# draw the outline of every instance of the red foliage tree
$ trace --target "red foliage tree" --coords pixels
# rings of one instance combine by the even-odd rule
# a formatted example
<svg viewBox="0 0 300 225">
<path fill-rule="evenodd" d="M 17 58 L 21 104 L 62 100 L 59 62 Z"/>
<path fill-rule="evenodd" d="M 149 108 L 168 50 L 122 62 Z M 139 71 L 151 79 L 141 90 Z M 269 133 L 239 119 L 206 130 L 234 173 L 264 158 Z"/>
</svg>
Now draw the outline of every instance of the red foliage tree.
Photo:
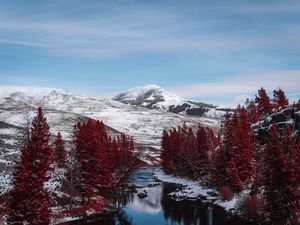
<svg viewBox="0 0 300 225">
<path fill-rule="evenodd" d="M 259 119 L 259 114 L 257 108 L 257 107 L 254 101 L 251 101 L 249 104 L 248 108 L 249 118 L 250 122 L 253 124 L 257 122 L 258 120 L 259 122 L 260 117 Z"/>
<path fill-rule="evenodd" d="M 283 109 L 288 106 L 289 103 L 283 90 L 279 88 L 279 89 L 273 91 L 273 104 L 276 109 L 279 110 Z"/>
<path fill-rule="evenodd" d="M 196 134 L 196 145 L 194 161 L 194 175 L 196 179 L 199 179 L 205 182 L 209 180 L 205 179 L 210 173 L 210 163 L 209 156 L 211 149 L 209 148 L 208 139 L 207 133 L 205 128 L 199 125 L 198 130 Z"/>
<path fill-rule="evenodd" d="M 174 173 L 174 167 L 172 161 L 173 163 L 172 157 L 172 153 L 170 147 L 171 147 L 171 143 L 170 136 L 168 132 L 169 131 L 164 130 L 163 133 L 161 147 L 161 162 L 163 170 L 168 174 L 170 174 Z"/>
<path fill-rule="evenodd" d="M 265 155 L 265 162 L 264 179 L 263 183 L 265 188 L 263 193 L 266 206 L 265 211 L 267 212 L 267 216 L 271 221 L 275 221 L 279 224 L 288 224 L 288 222 L 295 221 L 298 219 L 299 213 L 299 192 L 298 187 L 296 181 L 296 175 L 293 166 L 292 159 L 287 156 L 275 125 L 272 125 L 271 129 L 270 129 L 266 146 Z"/>
<path fill-rule="evenodd" d="M 60 132 L 58 132 L 58 133 L 55 140 L 53 145 L 54 153 L 54 159 L 57 164 L 58 167 L 63 168 L 65 167 L 67 157 L 67 153 L 65 147 L 64 142 L 63 140 Z"/>
<path fill-rule="evenodd" d="M 228 185 L 230 185 L 233 191 L 238 192 L 240 192 L 242 189 L 243 188 L 242 183 L 240 179 L 238 170 L 235 163 L 233 159 L 231 159 L 229 163 L 229 166 L 227 170 L 228 181 Z"/>
<path fill-rule="evenodd" d="M 17 224 L 21 221 L 36 225 L 40 224 L 45 225 L 50 223 L 50 207 L 48 194 L 44 188 L 44 182 L 50 178 L 46 175 L 50 169 L 50 165 L 52 161 L 52 150 L 49 144 L 49 138 L 50 136 L 49 127 L 41 108 L 39 108 L 37 114 L 32 123 L 30 144 L 28 147 L 24 146 L 21 150 L 21 161 L 16 170 L 14 177 L 14 187 L 11 193 L 11 198 L 10 205 L 11 213 L 8 220 L 10 224 Z"/>
<path fill-rule="evenodd" d="M 254 172 L 254 169 L 252 157 L 252 145 L 251 143 L 252 131 L 250 127 L 250 123 L 246 109 L 242 107 L 237 109 L 238 111 L 239 121 L 237 129 L 232 132 L 237 132 L 238 139 L 237 140 L 238 142 L 236 147 L 237 149 L 237 154 L 233 157 L 238 158 L 239 166 L 238 164 L 239 175 L 242 182 L 246 182 L 250 179 Z"/>
<path fill-rule="evenodd" d="M 103 132 L 99 128 L 99 124 L 89 119 L 86 123 L 77 125 L 77 129 L 74 134 L 75 139 L 76 153 L 77 159 L 80 164 L 81 176 L 81 185 L 82 204 L 86 203 L 85 202 L 85 198 L 89 202 L 90 199 L 94 194 L 96 188 L 98 192 L 101 191 L 109 191 L 111 183 L 113 178 L 110 169 L 108 165 L 108 161 L 105 149 L 101 139 L 102 135 L 101 132 Z"/>
<path fill-rule="evenodd" d="M 133 155 L 134 149 L 134 142 L 132 138 L 122 133 L 122 134 L 117 137 L 119 148 L 120 168 L 119 166 L 120 173 L 122 173 L 124 175 L 128 174 L 128 172 L 132 169 L 134 161 Z"/>
<path fill-rule="evenodd" d="M 213 153 L 212 158 L 212 165 L 211 169 L 212 173 L 212 180 L 215 186 L 217 187 L 221 187 L 227 185 L 227 176 L 226 171 L 228 166 L 228 162 L 225 150 L 224 149 L 222 143 L 219 148 Z"/>
<path fill-rule="evenodd" d="M 271 103 L 270 99 L 266 92 L 264 88 L 260 87 L 262 88 L 258 90 L 258 96 L 256 96 L 255 101 L 257 103 L 257 107 L 258 111 L 262 117 L 266 115 L 268 115 L 272 113 L 273 107 Z"/>
</svg>

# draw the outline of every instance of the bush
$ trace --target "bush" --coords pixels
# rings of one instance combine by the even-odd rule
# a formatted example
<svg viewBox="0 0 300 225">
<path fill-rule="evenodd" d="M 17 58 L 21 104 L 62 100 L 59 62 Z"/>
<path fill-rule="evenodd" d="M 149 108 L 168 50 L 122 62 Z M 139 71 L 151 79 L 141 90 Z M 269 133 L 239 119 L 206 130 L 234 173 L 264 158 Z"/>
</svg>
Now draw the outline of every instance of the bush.
<svg viewBox="0 0 300 225">
<path fill-rule="evenodd" d="M 240 198 L 237 204 L 237 207 L 238 213 L 242 215 L 253 219 L 257 219 L 261 218 L 262 214 L 263 204 L 263 202 L 259 197 L 255 196 L 244 196 Z"/>
<path fill-rule="evenodd" d="M 230 188 L 227 186 L 224 186 L 220 187 L 219 191 L 221 195 L 224 200 L 229 201 L 233 198 L 234 195 Z"/>
</svg>

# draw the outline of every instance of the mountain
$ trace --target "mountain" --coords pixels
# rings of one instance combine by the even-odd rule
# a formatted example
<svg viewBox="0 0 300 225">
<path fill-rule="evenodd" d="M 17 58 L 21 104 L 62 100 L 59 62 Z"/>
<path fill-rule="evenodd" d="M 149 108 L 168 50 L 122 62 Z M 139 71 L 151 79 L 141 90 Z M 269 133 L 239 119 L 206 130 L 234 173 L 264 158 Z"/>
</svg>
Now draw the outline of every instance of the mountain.
<svg viewBox="0 0 300 225">
<path fill-rule="evenodd" d="M 170 93 L 164 89 L 156 85 L 145 85 L 147 86 L 139 87 L 135 87 L 124 92 L 119 94 L 113 98 L 114 100 L 122 102 L 126 104 L 128 104 L 146 107 L 150 108 L 163 109 L 167 109 L 172 105 L 179 105 L 183 104 L 185 100 L 182 98 L 174 94 Z"/>
<path fill-rule="evenodd" d="M 60 89 L 50 88 L 8 87 L 1 86 L 0 89 L 0 191 L 4 191 L 10 187 L 9 182 L 9 175 L 12 171 L 13 167 L 19 156 L 19 149 L 26 134 L 26 127 L 30 126 L 32 119 L 35 115 L 37 109 L 40 105 L 43 109 L 50 127 L 52 138 L 60 131 L 70 150 L 71 147 L 72 135 L 74 124 L 78 122 L 83 122 L 89 118 L 101 120 L 106 124 L 110 135 L 114 135 L 120 132 L 125 133 L 133 137 L 137 147 L 142 151 L 141 159 L 146 161 L 158 159 L 162 130 L 176 127 L 184 122 L 195 130 L 199 123 L 217 129 L 219 125 L 219 120 L 214 118 L 194 117 L 183 114 L 176 114 L 160 109 L 150 109 L 123 103 L 118 101 L 106 99 L 98 99 L 87 96 L 77 95 Z"/>
<path fill-rule="evenodd" d="M 167 111 L 178 114 L 183 114 L 195 116 L 209 117 L 214 118 L 219 118 L 225 114 L 229 109 L 221 109 L 214 105 L 184 99 L 179 96 L 169 92 L 166 90 L 156 85 L 148 85 L 142 86 L 135 87 L 119 94 L 114 97 L 113 100 L 132 105 L 139 106 L 151 109 L 159 109 Z"/>
</svg>

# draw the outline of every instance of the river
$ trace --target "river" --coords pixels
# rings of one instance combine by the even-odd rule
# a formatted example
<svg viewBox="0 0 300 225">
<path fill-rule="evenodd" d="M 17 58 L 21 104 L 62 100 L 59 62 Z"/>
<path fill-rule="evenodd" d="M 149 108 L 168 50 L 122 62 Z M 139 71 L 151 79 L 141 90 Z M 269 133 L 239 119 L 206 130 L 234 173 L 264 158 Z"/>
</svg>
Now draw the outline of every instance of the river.
<svg viewBox="0 0 300 225">
<path fill-rule="evenodd" d="M 118 207 L 118 212 L 99 218 L 91 218 L 88 220 L 83 220 L 69 224 L 93 224 L 116 225 L 254 225 L 257 223 L 250 222 L 242 219 L 237 216 L 234 216 L 225 211 L 222 207 L 214 205 L 210 202 L 203 202 L 199 200 L 185 200 L 177 201 L 171 198 L 168 194 L 176 190 L 181 188 L 181 185 L 173 183 L 160 182 L 153 174 L 153 168 L 141 168 L 134 170 L 129 180 L 132 183 L 138 186 L 137 192 L 124 192 L 117 195 L 110 199 L 111 203 Z M 142 198 L 138 197 L 138 193 L 146 193 L 146 197 Z"/>
</svg>

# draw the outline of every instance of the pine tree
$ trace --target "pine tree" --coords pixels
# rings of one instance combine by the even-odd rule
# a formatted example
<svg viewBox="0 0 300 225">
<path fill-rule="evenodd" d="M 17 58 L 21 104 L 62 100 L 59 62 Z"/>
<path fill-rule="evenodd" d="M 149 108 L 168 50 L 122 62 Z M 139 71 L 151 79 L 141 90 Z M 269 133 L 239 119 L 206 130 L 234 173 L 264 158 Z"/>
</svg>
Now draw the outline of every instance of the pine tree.
<svg viewBox="0 0 300 225">
<path fill-rule="evenodd" d="M 16 167 L 14 173 L 13 188 L 11 192 L 10 193 L 10 200 L 9 204 L 10 212 L 8 220 L 8 224 L 23 224 L 23 222 L 28 221 L 28 218 L 26 217 L 28 201 L 30 201 L 30 192 L 28 191 L 31 187 L 29 180 L 30 172 L 29 172 L 28 147 L 25 145 L 21 147 L 21 158 L 20 162 Z"/>
<path fill-rule="evenodd" d="M 170 137 L 168 131 L 164 130 L 163 133 L 162 137 L 161 150 L 161 162 L 163 170 L 168 174 L 170 174 L 174 172 L 172 167 L 171 166 L 171 162 L 170 145 Z"/>
<path fill-rule="evenodd" d="M 205 128 L 199 125 L 198 130 L 196 134 L 196 148 L 194 160 L 194 168 L 195 178 L 199 179 L 205 182 L 208 182 L 207 178 L 210 173 L 210 169 L 209 154 L 210 151 L 208 143 L 208 139 Z"/>
<path fill-rule="evenodd" d="M 18 224 L 20 221 L 35 225 L 45 225 L 50 223 L 50 207 L 48 194 L 44 188 L 44 182 L 49 179 L 47 172 L 50 170 L 50 165 L 52 161 L 52 150 L 49 144 L 49 136 L 50 138 L 49 126 L 43 113 L 41 108 L 38 108 L 37 114 L 32 123 L 30 146 L 24 146 L 21 150 L 21 161 L 14 175 L 14 187 L 11 193 L 10 209 L 12 213 L 9 217 L 8 221 L 12 224 Z M 17 213 L 17 217 L 14 216 L 15 210 Z M 24 206 L 21 210 L 20 207 Z"/>
<path fill-rule="evenodd" d="M 227 170 L 228 182 L 228 183 L 231 187 L 233 191 L 238 192 L 240 192 L 243 188 L 242 183 L 240 179 L 238 170 L 235 163 L 233 159 L 231 159 L 229 163 L 229 166 Z"/>
<path fill-rule="evenodd" d="M 268 115 L 272 113 L 273 107 L 271 103 L 270 99 L 266 92 L 264 88 L 260 87 L 262 88 L 258 90 L 258 96 L 256 96 L 255 101 L 257 103 L 257 107 L 258 111 L 262 117 L 266 115 Z"/>
<path fill-rule="evenodd" d="M 212 157 L 212 165 L 211 169 L 212 173 L 212 180 L 215 186 L 216 186 L 219 188 L 223 186 L 227 185 L 227 176 L 226 171 L 227 173 L 228 162 L 227 158 L 226 153 L 221 143 L 219 147 L 213 154 Z"/>
<path fill-rule="evenodd" d="M 279 89 L 273 91 L 273 102 L 274 102 L 273 104 L 276 109 L 279 110 L 283 109 L 288 106 L 289 103 L 287 98 L 286 98 L 285 94 L 283 90 L 279 88 Z"/>
<path fill-rule="evenodd" d="M 284 152 L 284 147 L 281 141 L 277 130 L 275 125 L 272 126 L 269 132 L 268 139 L 266 146 L 265 155 L 265 165 L 263 182 L 265 189 L 264 188 L 265 210 L 267 213 L 267 217 L 272 221 L 276 221 L 277 224 L 288 224 L 288 221 L 292 221 L 296 219 L 299 214 L 299 191 L 297 186 L 295 183 L 295 174 L 291 166 L 293 165 L 290 160 Z"/>
<path fill-rule="evenodd" d="M 258 111 L 254 101 L 252 101 L 249 104 L 248 108 L 249 118 L 249 119 L 251 123 L 252 124 L 257 123 L 255 122 L 259 121 L 260 118 L 259 117 Z"/>
<path fill-rule="evenodd" d="M 77 160 L 80 164 L 81 178 L 80 184 L 81 188 L 82 204 L 85 204 L 85 198 L 89 203 L 89 199 L 95 194 L 95 188 L 98 192 L 105 191 L 109 191 L 111 183 L 113 179 L 110 169 L 108 165 L 108 161 L 102 138 L 106 134 L 102 134 L 103 130 L 99 128 L 99 123 L 92 121 L 90 118 L 86 123 L 82 124 L 78 124 L 74 134 L 75 140 L 76 152 Z"/>
<path fill-rule="evenodd" d="M 239 121 L 239 123 L 237 129 L 232 132 L 237 132 L 238 139 L 236 140 L 238 141 L 237 146 L 237 152 L 235 156 L 234 157 L 239 159 L 239 163 L 238 167 L 240 179 L 243 181 L 241 182 L 246 182 L 250 179 L 253 174 L 254 170 L 254 166 L 252 165 L 253 161 L 251 155 L 252 157 L 252 151 L 253 151 L 251 143 L 252 132 L 250 127 L 250 123 L 246 109 L 242 107 L 238 109 Z"/>
<path fill-rule="evenodd" d="M 63 168 L 65 167 L 67 157 L 67 153 L 65 149 L 64 141 L 63 140 L 60 132 L 58 132 L 58 133 L 55 140 L 53 145 L 54 153 L 54 159 L 57 164 L 58 167 Z"/>
</svg>

